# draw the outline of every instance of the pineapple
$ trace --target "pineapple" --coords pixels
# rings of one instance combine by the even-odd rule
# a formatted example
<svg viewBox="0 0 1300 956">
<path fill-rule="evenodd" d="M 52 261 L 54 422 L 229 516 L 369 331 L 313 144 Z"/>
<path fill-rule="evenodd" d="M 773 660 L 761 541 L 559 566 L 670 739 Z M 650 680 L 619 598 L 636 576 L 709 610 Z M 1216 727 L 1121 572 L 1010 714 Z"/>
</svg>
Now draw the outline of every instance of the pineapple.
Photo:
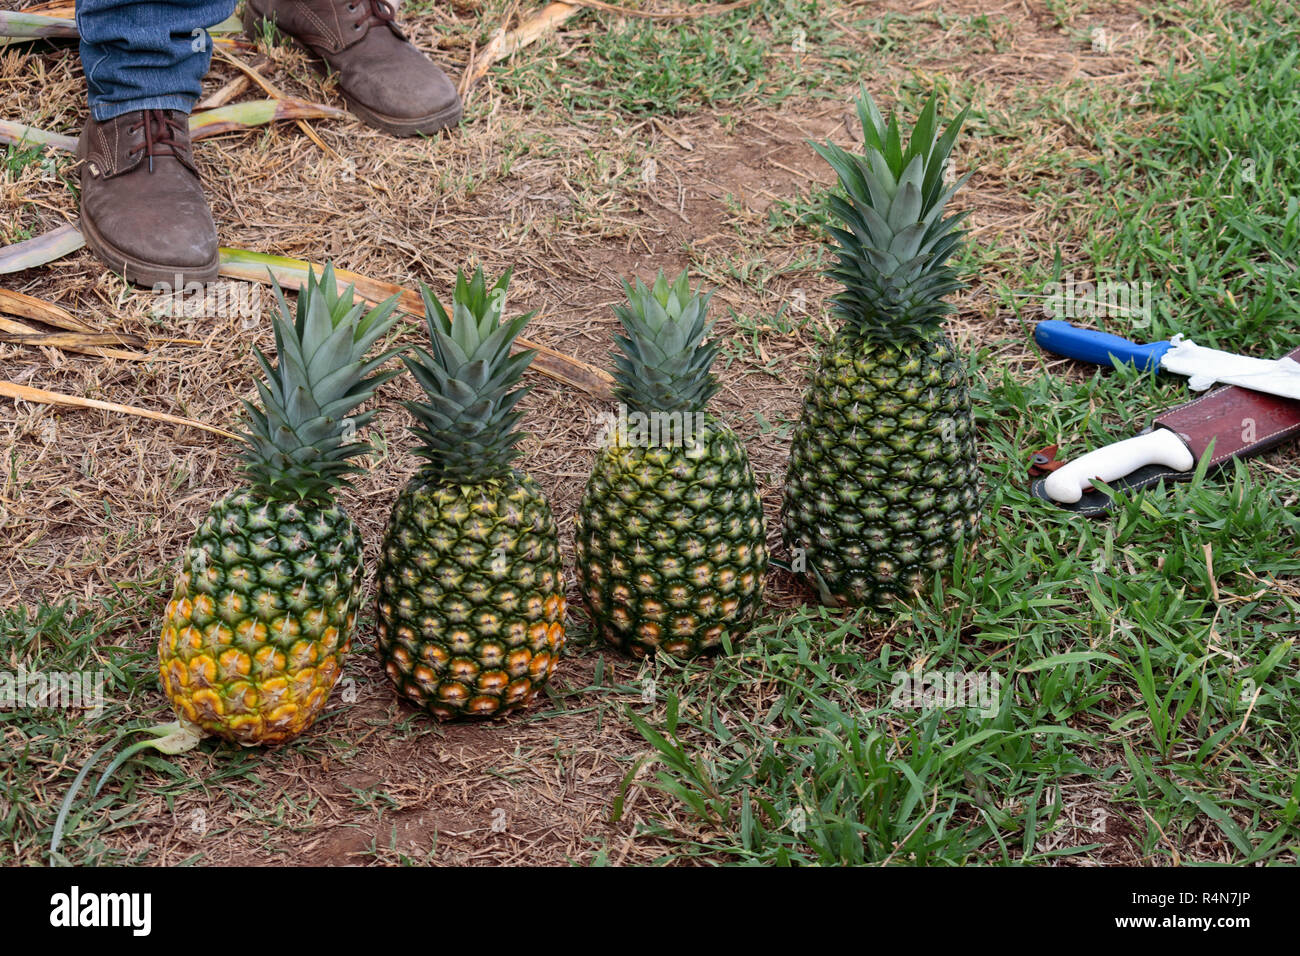
<svg viewBox="0 0 1300 956">
<path fill-rule="evenodd" d="M 423 444 L 416 451 L 427 460 L 396 500 L 382 545 L 378 578 L 378 652 L 399 694 L 440 718 L 500 715 L 526 705 L 553 674 L 564 646 L 566 604 L 556 525 L 540 486 L 511 466 L 522 434 L 514 429 L 521 415 L 514 407 L 527 389 L 515 388 L 534 353 L 510 354 L 511 346 L 531 315 L 501 322 L 509 272 L 489 292 L 481 268 L 470 281 L 459 272 L 450 316 L 426 286 L 422 288 L 432 353 L 419 348 L 405 362 L 427 394 L 427 402 L 406 402 L 416 421 L 412 431 Z"/>
<path fill-rule="evenodd" d="M 396 297 L 365 313 L 350 288 L 340 297 L 331 265 L 317 282 L 310 275 L 298 298 L 295 318 L 277 284 L 278 314 L 272 318 L 279 364 L 273 368 L 261 349 L 254 349 L 266 380 L 258 382 L 260 404 L 248 403 L 242 470 L 247 485 L 213 505 L 186 549 L 172 599 L 167 605 L 158 652 L 161 684 L 180 718 L 208 733 L 246 746 L 284 743 L 305 731 L 322 711 L 349 650 L 362 584 L 362 539 L 357 527 L 335 501 L 334 493 L 358 467 L 349 460 L 371 449 L 351 439 L 374 413 L 347 416 L 397 371 L 375 372 L 393 353 L 366 360 L 366 352 L 394 324 Z"/>
<path fill-rule="evenodd" d="M 745 449 L 730 427 L 706 411 L 706 402 L 719 389 L 711 370 L 717 346 L 700 344 L 712 325 L 705 319 L 709 298 L 691 294 L 685 271 L 671 285 L 661 271 L 652 289 L 639 280 L 634 288 L 624 283 L 629 302 L 615 309 L 626 335 L 615 338 L 622 353 L 615 356 L 619 422 L 599 454 L 575 520 L 576 565 L 581 588 L 595 627 L 609 642 L 640 657 L 661 647 L 673 656 L 691 656 L 717 648 L 728 634 L 733 640 L 743 635 L 761 605 L 768 558 L 761 503 Z"/>
<path fill-rule="evenodd" d="M 964 179 L 949 187 L 944 181 L 945 165 L 965 112 L 940 133 L 934 98 L 924 107 L 905 149 L 896 117 L 886 122 L 864 88 L 859 105 L 866 153 L 857 155 L 829 143 L 814 148 L 836 171 L 845 195 L 830 197 L 829 210 L 842 225 L 827 229 L 838 244 L 838 263 L 827 274 L 843 286 L 834 299 L 834 311 L 841 324 L 816 366 L 792 442 L 783 507 L 783 530 L 795 570 L 805 570 L 827 604 L 878 606 L 911 593 L 949 565 L 962 542 L 972 536 L 978 521 L 978 468 L 965 362 L 941 329 L 944 315 L 953 310 L 942 297 L 963 287 L 950 260 L 965 235 L 958 227 L 965 214 L 944 217 L 945 206 Z"/>
</svg>

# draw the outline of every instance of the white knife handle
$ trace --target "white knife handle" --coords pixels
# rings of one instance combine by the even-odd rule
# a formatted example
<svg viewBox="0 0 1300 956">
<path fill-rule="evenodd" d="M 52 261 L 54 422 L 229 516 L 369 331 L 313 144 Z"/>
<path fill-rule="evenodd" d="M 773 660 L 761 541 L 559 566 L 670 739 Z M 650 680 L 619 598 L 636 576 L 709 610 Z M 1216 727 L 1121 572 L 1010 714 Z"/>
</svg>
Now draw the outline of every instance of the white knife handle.
<svg viewBox="0 0 1300 956">
<path fill-rule="evenodd" d="M 1076 503 L 1081 499 L 1083 491 L 1091 489 L 1093 477 L 1109 483 L 1147 465 L 1158 464 L 1180 471 L 1189 471 L 1196 462 L 1187 445 L 1173 430 L 1158 428 L 1149 433 L 1114 443 L 1095 450 L 1069 462 L 1051 473 L 1045 480 L 1044 489 L 1053 500 L 1064 503 Z"/>
</svg>

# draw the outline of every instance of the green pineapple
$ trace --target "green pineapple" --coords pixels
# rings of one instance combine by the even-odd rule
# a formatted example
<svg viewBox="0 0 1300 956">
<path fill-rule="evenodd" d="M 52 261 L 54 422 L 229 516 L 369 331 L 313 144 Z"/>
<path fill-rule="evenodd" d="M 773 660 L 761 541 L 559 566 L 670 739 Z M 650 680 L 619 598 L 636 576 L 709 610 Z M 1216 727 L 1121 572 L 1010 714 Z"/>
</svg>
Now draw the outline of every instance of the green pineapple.
<svg viewBox="0 0 1300 956">
<path fill-rule="evenodd" d="M 614 309 L 627 335 L 616 337 L 622 353 L 615 356 L 616 394 L 622 404 L 620 424 L 599 454 L 575 520 L 576 565 L 581 588 L 596 629 L 610 642 L 639 656 L 661 648 L 676 656 L 690 656 L 718 647 L 729 633 L 733 640 L 743 635 L 761 605 L 767 559 L 762 507 L 744 446 L 727 425 L 706 411 L 706 403 L 719 388 L 711 370 L 717 346 L 701 344 L 711 327 L 706 317 L 708 298 L 691 294 L 685 271 L 671 285 L 661 272 L 651 290 L 638 280 L 635 288 L 625 284 L 629 304 Z"/>
<path fill-rule="evenodd" d="M 452 315 L 422 286 L 432 353 L 419 348 L 404 360 L 427 394 L 427 401 L 405 403 L 417 421 L 412 431 L 423 443 L 416 451 L 427 460 L 396 500 L 382 546 L 378 576 L 378 652 L 399 694 L 440 718 L 499 715 L 526 705 L 553 674 L 565 642 L 565 598 L 557 531 L 549 505 L 537 483 L 511 466 L 519 439 L 517 402 L 528 389 L 516 388 L 534 353 L 510 355 L 511 345 L 532 315 L 501 322 L 509 272 L 489 292 L 481 269 L 469 280 L 458 272 Z"/>
<path fill-rule="evenodd" d="M 943 171 L 965 111 L 940 134 L 935 99 L 926 104 L 905 148 L 896 117 L 886 122 L 864 88 L 858 108 L 865 136 L 865 154 L 852 154 L 830 143 L 815 147 L 837 172 L 845 196 L 832 195 L 828 208 L 842 225 L 828 228 L 838 245 L 838 263 L 827 274 L 842 285 L 833 310 L 842 324 L 817 364 L 792 443 L 783 506 L 783 531 L 796 570 L 805 570 L 826 603 L 878 605 L 909 594 L 951 563 L 956 550 L 973 535 L 978 522 L 978 468 L 965 362 L 943 331 L 942 318 L 953 309 L 943 297 L 963 287 L 950 260 L 965 235 L 958 227 L 965 214 L 944 217 L 945 206 L 964 180 L 948 187 Z"/>
<path fill-rule="evenodd" d="M 276 285 L 278 313 L 273 319 L 278 361 L 274 369 L 260 349 L 255 350 L 266 380 L 258 382 L 260 404 L 248 403 L 242 470 L 248 485 L 213 505 L 185 551 L 182 570 L 166 610 L 159 647 L 160 680 L 178 715 L 208 733 L 245 745 L 284 743 L 301 733 L 320 715 L 350 647 L 363 578 L 361 534 L 333 497 L 357 466 L 349 460 L 371 450 L 352 438 L 374 412 L 347 417 L 397 371 L 374 373 L 394 352 L 366 360 L 367 350 L 394 325 L 395 298 L 365 313 L 350 289 L 340 297 L 331 265 L 318 281 L 310 277 L 298 296 L 296 318 Z"/>
</svg>

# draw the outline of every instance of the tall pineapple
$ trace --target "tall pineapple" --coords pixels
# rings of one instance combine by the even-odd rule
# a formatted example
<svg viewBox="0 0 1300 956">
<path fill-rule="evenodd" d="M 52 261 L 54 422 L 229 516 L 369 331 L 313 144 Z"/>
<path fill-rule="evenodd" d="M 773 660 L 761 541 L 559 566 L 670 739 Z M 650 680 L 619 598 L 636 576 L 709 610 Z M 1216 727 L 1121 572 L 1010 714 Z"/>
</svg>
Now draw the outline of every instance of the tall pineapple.
<svg viewBox="0 0 1300 956">
<path fill-rule="evenodd" d="M 213 505 L 187 547 L 171 601 L 167 604 L 158 651 L 161 684 L 179 716 L 210 734 L 244 745 L 284 743 L 307 729 L 323 709 L 349 649 L 363 580 L 361 534 L 333 497 L 349 473 L 360 469 L 349 460 L 370 450 L 352 438 L 374 412 L 348 416 L 396 372 L 375 372 L 393 352 L 366 360 L 366 352 L 395 323 L 395 298 L 365 313 L 350 288 L 340 297 L 331 265 L 318 281 L 309 277 L 298 298 L 295 316 L 276 285 L 278 313 L 272 318 L 278 358 L 275 368 L 259 348 L 254 350 L 266 380 L 257 382 L 260 403 L 247 403 L 241 469 L 247 485 Z"/>
<path fill-rule="evenodd" d="M 743 635 L 761 605 L 767 559 L 762 507 L 744 446 L 729 427 L 706 410 L 707 401 L 719 388 L 711 370 L 717 346 L 701 344 L 712 326 L 706 317 L 709 298 L 691 294 L 685 271 L 671 285 L 661 271 L 653 287 L 625 285 L 629 303 L 614 309 L 626 334 L 615 337 L 622 354 L 615 354 L 616 395 L 621 403 L 619 424 L 599 454 L 575 520 L 576 565 L 581 587 L 596 629 L 610 642 L 639 656 L 661 648 L 676 656 L 690 656 L 718 647 L 729 633 L 733 640 Z"/>
<path fill-rule="evenodd" d="M 978 472 L 965 362 L 942 330 L 942 319 L 952 308 L 942 297 L 963 287 L 950 260 L 965 234 L 957 227 L 965 215 L 944 216 L 945 206 L 964 180 L 950 187 L 944 183 L 944 168 L 965 111 L 940 134 L 934 97 L 925 106 L 905 147 L 896 117 L 886 122 L 864 88 L 858 109 L 866 140 L 864 154 L 853 154 L 829 143 L 815 147 L 837 172 L 844 195 L 832 195 L 828 209 L 841 224 L 827 229 L 838 244 L 838 263 L 827 274 L 843 286 L 834 299 L 834 312 L 842 324 L 817 364 L 792 443 L 783 506 L 783 530 L 795 570 L 804 569 L 827 603 L 879 605 L 909 593 L 950 564 L 955 550 L 975 529 L 978 519 Z"/>
<path fill-rule="evenodd" d="M 489 292 L 481 268 L 471 280 L 458 273 L 451 314 L 422 286 L 432 353 L 419 348 L 405 362 L 427 394 L 427 401 L 405 403 L 417 421 L 412 431 L 423 444 L 416 451 L 427 460 L 395 501 L 379 560 L 378 653 L 400 694 L 440 718 L 498 715 L 526 705 L 553 674 L 564 644 L 565 597 L 556 525 L 540 486 L 511 466 L 519 439 L 517 402 L 527 390 L 517 386 L 533 352 L 510 355 L 511 345 L 532 315 L 502 321 L 509 272 Z"/>
</svg>

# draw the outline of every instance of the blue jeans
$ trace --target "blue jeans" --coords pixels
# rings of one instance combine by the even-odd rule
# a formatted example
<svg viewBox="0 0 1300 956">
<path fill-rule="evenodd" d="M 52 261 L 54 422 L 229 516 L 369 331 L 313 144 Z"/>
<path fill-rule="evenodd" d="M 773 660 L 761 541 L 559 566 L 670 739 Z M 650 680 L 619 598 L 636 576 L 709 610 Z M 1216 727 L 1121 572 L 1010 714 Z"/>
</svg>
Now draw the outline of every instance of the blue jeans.
<svg viewBox="0 0 1300 956">
<path fill-rule="evenodd" d="M 76 0 L 76 21 L 80 36 L 80 50 L 92 117 L 101 122 L 132 111 L 157 108 L 189 112 L 201 93 L 200 81 L 210 66 L 212 43 L 206 29 L 231 16 L 236 0 Z"/>
</svg>

